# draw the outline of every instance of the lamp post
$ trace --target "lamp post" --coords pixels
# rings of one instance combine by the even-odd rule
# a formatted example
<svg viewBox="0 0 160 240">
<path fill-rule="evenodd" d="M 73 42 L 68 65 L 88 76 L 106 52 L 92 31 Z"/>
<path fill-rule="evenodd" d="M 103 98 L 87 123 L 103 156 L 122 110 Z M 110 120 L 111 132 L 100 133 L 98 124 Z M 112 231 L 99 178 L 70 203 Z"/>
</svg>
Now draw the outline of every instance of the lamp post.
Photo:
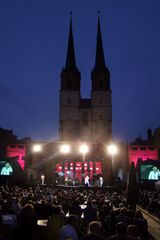
<svg viewBox="0 0 160 240">
<path fill-rule="evenodd" d="M 119 152 L 118 151 L 117 145 L 116 145 L 112 143 L 113 144 L 108 145 L 107 148 L 108 154 L 112 155 L 111 156 L 111 162 L 112 160 L 111 165 L 111 174 L 114 179 L 115 171 L 115 158 L 114 160 L 115 155 Z"/>
</svg>

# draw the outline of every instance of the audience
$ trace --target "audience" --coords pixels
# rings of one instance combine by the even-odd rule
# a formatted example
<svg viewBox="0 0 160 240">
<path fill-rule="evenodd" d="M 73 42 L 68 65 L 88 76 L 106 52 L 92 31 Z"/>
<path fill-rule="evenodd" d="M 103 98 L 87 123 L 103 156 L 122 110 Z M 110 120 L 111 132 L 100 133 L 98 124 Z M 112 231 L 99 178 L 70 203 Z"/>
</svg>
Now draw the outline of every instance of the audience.
<svg viewBox="0 0 160 240">
<path fill-rule="evenodd" d="M 1 208 L 0 227 L 0 240 L 18 240 L 22 239 L 26 240 L 30 239 L 41 240 L 66 240 L 70 239 L 74 240 L 84 240 L 95 239 L 99 240 L 104 239 L 136 239 L 147 240 L 149 239 L 147 222 L 140 211 L 135 212 L 127 206 L 125 194 L 120 194 L 116 192 L 112 193 L 103 190 L 102 188 L 98 190 L 86 189 L 79 189 L 50 187 L 44 186 L 40 188 L 39 186 L 35 187 L 24 188 L 16 186 L 0 186 L 0 204 Z M 151 212 L 155 211 L 160 206 L 159 194 L 145 191 L 140 191 L 139 205 L 146 208 Z M 44 220 L 48 221 L 47 226 L 40 226 L 37 224 L 37 220 Z M 11 221 L 11 216 L 13 216 Z"/>
</svg>

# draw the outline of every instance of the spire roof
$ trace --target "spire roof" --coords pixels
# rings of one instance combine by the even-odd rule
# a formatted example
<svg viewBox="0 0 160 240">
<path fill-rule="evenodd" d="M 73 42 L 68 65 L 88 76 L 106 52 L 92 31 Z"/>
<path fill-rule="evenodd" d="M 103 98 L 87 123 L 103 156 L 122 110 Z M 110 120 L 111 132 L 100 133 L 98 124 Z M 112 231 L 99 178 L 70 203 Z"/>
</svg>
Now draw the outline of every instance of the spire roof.
<svg viewBox="0 0 160 240">
<path fill-rule="evenodd" d="M 74 50 L 73 36 L 72 23 L 72 12 L 70 15 L 70 26 L 69 31 L 68 44 L 67 55 L 66 59 L 66 63 L 65 68 L 68 69 L 76 69 L 75 51 Z"/>
<path fill-rule="evenodd" d="M 98 21 L 97 36 L 96 51 L 95 67 L 96 70 L 102 70 L 106 69 L 104 54 L 102 40 L 101 30 L 100 26 L 100 22 L 99 11 L 98 13 Z"/>
</svg>

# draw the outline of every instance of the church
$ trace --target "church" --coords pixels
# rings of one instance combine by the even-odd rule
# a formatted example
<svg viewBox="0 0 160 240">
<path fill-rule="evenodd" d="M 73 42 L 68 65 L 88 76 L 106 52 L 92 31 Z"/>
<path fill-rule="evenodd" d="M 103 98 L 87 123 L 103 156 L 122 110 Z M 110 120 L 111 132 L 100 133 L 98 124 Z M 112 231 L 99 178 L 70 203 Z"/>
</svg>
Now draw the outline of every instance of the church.
<svg viewBox="0 0 160 240">
<path fill-rule="evenodd" d="M 97 37 L 95 59 L 95 64 L 91 73 L 91 98 L 81 98 L 81 74 L 76 64 L 76 63 L 73 34 L 72 27 L 72 19 L 70 19 L 70 25 L 68 41 L 68 45 L 66 61 L 65 66 L 62 70 L 61 75 L 60 101 L 59 130 L 59 135 L 60 141 L 75 141 L 108 142 L 112 140 L 112 93 L 110 87 L 110 73 L 107 67 L 105 62 L 105 58 L 103 48 L 102 37 L 99 16 L 98 18 Z"/>
<path fill-rule="evenodd" d="M 72 179 L 78 179 L 81 183 L 87 174 L 91 180 L 96 176 L 99 176 L 104 174 L 106 162 L 106 151 L 105 146 L 112 141 L 112 92 L 110 86 L 110 73 L 105 62 L 105 55 L 103 50 L 103 46 L 100 22 L 100 18 L 98 15 L 97 37 L 95 55 L 95 64 L 91 73 L 91 98 L 81 98 L 81 74 L 76 63 L 72 25 L 72 17 L 70 17 L 68 44 L 65 67 L 61 70 L 61 80 L 59 96 L 60 97 L 59 104 L 60 102 L 59 111 L 59 143 L 70 145 L 72 149 L 70 154 L 63 154 L 59 157 L 59 161 L 56 165 L 56 172 L 65 178 L 68 177 Z M 79 154 L 79 150 L 80 144 L 87 144 L 89 147 L 89 152 L 86 154 Z M 107 164 L 107 172 L 110 172 L 110 164 Z"/>
</svg>

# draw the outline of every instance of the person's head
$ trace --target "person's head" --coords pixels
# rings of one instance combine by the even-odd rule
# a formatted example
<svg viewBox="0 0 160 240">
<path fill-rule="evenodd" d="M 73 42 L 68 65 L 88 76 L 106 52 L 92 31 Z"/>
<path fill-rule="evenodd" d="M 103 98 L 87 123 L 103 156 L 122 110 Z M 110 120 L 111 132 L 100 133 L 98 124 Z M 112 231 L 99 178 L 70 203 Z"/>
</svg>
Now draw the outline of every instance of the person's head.
<svg viewBox="0 0 160 240">
<path fill-rule="evenodd" d="M 122 203 L 121 204 L 120 202 L 119 207 L 121 210 L 124 206 L 124 204 Z"/>
<path fill-rule="evenodd" d="M 155 172 L 157 171 L 157 167 L 155 166 L 151 169 Z"/>
<path fill-rule="evenodd" d="M 132 236 L 137 237 L 138 233 L 137 227 L 136 226 L 132 224 L 133 225 L 129 225 L 127 229 L 128 233 L 128 235 Z"/>
<path fill-rule="evenodd" d="M 120 208 L 120 210 L 121 214 L 126 215 L 127 213 L 127 208 L 125 207 L 124 207 Z"/>
<path fill-rule="evenodd" d="M 126 235 L 127 233 L 127 225 L 125 223 L 121 222 L 117 223 L 116 227 L 116 231 L 118 235 Z"/>
<path fill-rule="evenodd" d="M 55 215 L 59 215 L 61 212 L 61 208 L 59 204 L 58 206 L 54 206 L 52 210 L 52 214 Z"/>
<path fill-rule="evenodd" d="M 78 217 L 75 215 L 70 215 L 67 219 L 67 224 L 68 224 L 75 228 L 78 226 Z"/>
<path fill-rule="evenodd" d="M 87 207 L 92 207 L 92 201 L 87 201 Z"/>
<path fill-rule="evenodd" d="M 9 168 L 10 166 L 9 162 L 8 164 L 7 162 L 5 165 L 6 168 Z"/>
<path fill-rule="evenodd" d="M 136 210 L 135 217 L 138 218 L 143 218 L 143 216 L 142 212 L 138 210 L 137 212 Z"/>
<path fill-rule="evenodd" d="M 92 221 L 91 223 L 90 221 L 88 228 L 88 232 L 91 233 L 98 235 L 101 235 L 102 231 L 102 227 L 100 222 L 98 221 Z"/>
</svg>

